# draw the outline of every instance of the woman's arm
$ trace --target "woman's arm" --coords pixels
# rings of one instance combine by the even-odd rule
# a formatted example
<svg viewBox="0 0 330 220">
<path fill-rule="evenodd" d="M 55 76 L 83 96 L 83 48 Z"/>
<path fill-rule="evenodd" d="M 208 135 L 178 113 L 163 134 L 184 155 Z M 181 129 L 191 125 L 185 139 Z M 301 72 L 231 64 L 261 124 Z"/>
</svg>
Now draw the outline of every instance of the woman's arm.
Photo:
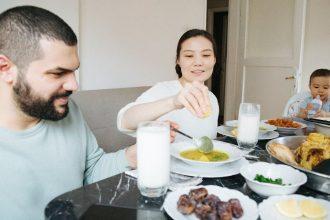
<svg viewBox="0 0 330 220">
<path fill-rule="evenodd" d="M 150 121 L 155 120 L 165 114 L 174 110 L 183 108 L 187 108 L 190 112 L 196 116 L 201 118 L 210 113 L 211 109 L 211 106 L 207 87 L 201 83 L 196 82 L 185 84 L 184 88 L 176 95 L 152 102 L 135 105 L 129 108 L 124 114 L 121 123 L 121 127 L 127 129 L 131 130 L 135 130 L 140 122 L 145 121 Z"/>
</svg>

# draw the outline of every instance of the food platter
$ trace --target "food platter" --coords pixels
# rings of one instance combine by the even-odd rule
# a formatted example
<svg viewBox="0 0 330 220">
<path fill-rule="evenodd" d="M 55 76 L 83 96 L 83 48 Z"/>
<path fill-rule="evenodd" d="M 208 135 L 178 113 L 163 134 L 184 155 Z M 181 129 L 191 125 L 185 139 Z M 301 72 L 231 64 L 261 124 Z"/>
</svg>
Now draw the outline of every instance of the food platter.
<svg viewBox="0 0 330 220">
<path fill-rule="evenodd" d="M 275 125 L 277 129 L 275 130 L 277 131 L 281 134 L 297 134 L 297 132 L 302 131 L 305 127 L 306 129 L 307 125 L 303 123 L 295 121 L 292 123 L 299 125 L 299 127 L 295 128 L 297 127 L 287 127 Z M 269 120 L 264 120 L 261 122 L 268 123 L 268 121 L 273 120 L 273 121 L 278 120 L 287 120 L 285 119 L 267 119 Z"/>
<path fill-rule="evenodd" d="M 271 144 L 275 143 L 282 144 L 286 146 L 291 150 L 293 151 L 297 149 L 306 139 L 306 136 L 288 136 L 286 137 L 282 137 L 274 139 L 270 141 L 266 144 L 266 149 L 267 151 L 271 156 L 274 162 L 287 164 L 288 165 L 293 166 L 293 167 L 302 171 L 307 175 L 307 181 L 306 186 L 315 190 L 330 194 L 330 176 L 322 173 L 320 173 L 310 170 L 305 169 L 297 165 L 293 165 L 287 162 L 275 155 L 274 155 L 270 149 Z"/>
</svg>

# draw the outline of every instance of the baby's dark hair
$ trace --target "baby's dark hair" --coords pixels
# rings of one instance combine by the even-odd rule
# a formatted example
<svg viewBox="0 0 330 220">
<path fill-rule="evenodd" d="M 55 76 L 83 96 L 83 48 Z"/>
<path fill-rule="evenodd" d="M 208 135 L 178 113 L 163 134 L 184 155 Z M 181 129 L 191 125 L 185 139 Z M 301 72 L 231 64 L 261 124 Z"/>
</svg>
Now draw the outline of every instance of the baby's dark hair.
<svg viewBox="0 0 330 220">
<path fill-rule="evenodd" d="M 313 78 L 318 77 L 330 77 L 330 70 L 328 69 L 318 69 L 314 71 L 310 76 L 309 85 L 311 85 L 311 82 Z"/>
</svg>

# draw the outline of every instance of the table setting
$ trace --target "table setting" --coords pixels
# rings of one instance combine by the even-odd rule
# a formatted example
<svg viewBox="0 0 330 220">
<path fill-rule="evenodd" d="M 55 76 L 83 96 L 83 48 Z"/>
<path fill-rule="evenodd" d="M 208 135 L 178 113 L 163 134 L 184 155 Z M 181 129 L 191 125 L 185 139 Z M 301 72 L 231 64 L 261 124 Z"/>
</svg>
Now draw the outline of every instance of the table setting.
<svg viewBox="0 0 330 220">
<path fill-rule="evenodd" d="M 260 119 L 260 105 L 251 103 L 241 103 L 237 120 L 228 121 L 218 127 L 219 136 L 207 147 L 207 151 L 200 150 L 200 146 L 192 139 L 171 143 L 169 137 L 170 128 L 168 123 L 160 122 L 145 122 L 140 124 L 137 130 L 137 157 L 138 169 L 129 171 L 59 196 L 49 203 L 45 211 L 46 219 L 52 219 L 68 205 L 61 205 L 62 209 L 52 207 L 56 203 L 71 204 L 73 215 L 77 218 L 83 217 L 92 205 L 123 208 L 120 212 L 124 213 L 126 209 L 134 210 L 128 219 L 306 219 L 330 219 L 330 174 L 314 169 L 330 152 L 329 137 L 324 133 L 311 133 L 307 136 L 301 135 L 306 131 L 308 122 L 296 121 L 285 118 L 277 118 L 264 120 Z M 322 147 L 315 149 L 315 143 Z M 90 199 L 80 199 L 86 197 Z"/>
</svg>

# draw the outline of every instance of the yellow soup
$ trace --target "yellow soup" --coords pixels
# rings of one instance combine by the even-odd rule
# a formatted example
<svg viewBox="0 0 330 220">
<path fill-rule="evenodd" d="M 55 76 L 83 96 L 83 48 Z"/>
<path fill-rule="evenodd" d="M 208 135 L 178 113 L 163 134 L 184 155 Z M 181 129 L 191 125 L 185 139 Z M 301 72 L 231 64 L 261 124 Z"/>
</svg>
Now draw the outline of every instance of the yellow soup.
<svg viewBox="0 0 330 220">
<path fill-rule="evenodd" d="M 203 153 L 195 149 L 194 150 L 190 150 L 182 151 L 180 154 L 182 157 L 187 159 L 199 161 L 208 162 L 215 162 L 227 160 L 229 157 L 227 153 L 219 151 L 213 150 L 212 152 L 208 153 Z"/>
</svg>

